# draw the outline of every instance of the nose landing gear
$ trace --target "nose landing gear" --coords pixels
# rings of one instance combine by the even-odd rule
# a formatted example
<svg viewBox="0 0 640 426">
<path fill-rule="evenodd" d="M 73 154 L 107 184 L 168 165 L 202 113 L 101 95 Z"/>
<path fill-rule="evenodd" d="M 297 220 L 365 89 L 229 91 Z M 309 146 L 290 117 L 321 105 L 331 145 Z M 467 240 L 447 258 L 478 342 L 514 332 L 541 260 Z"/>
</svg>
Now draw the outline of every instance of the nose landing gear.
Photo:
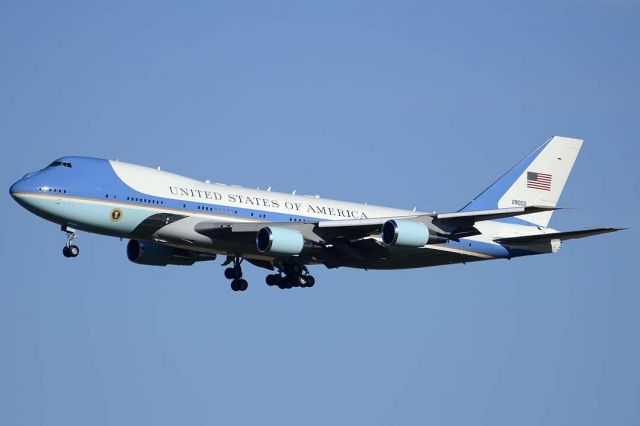
<svg viewBox="0 0 640 426">
<path fill-rule="evenodd" d="M 64 256 L 68 258 L 73 258 L 78 256 L 80 251 L 79 247 L 76 245 L 72 245 L 72 241 L 76 239 L 77 237 L 74 229 L 63 225 L 60 229 L 66 232 L 67 242 L 62 251 Z"/>
</svg>

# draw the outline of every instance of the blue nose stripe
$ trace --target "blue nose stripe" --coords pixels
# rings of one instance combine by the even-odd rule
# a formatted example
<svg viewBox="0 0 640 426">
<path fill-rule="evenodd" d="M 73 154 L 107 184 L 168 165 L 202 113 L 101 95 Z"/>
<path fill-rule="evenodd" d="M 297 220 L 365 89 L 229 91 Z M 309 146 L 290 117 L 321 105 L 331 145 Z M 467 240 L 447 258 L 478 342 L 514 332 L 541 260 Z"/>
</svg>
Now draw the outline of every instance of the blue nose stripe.
<svg viewBox="0 0 640 426">
<path fill-rule="evenodd" d="M 27 186 L 24 181 L 24 178 L 19 180 L 10 186 L 9 191 L 10 195 L 15 198 L 15 194 L 20 192 L 24 192 L 27 190 Z"/>
</svg>

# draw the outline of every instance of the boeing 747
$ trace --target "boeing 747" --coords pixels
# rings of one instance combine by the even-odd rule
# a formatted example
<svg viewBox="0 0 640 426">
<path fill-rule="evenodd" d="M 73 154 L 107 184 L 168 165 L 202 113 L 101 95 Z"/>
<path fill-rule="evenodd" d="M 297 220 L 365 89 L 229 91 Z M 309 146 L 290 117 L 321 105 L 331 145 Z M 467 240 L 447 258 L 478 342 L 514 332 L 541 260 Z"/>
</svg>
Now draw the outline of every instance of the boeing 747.
<svg viewBox="0 0 640 426">
<path fill-rule="evenodd" d="M 559 232 L 548 225 L 582 145 L 582 140 L 563 137 L 553 137 L 522 160 L 457 212 L 430 213 L 368 205 L 204 182 L 164 171 L 124 162 L 84 157 L 61 157 L 42 170 L 27 174 L 11 186 L 10 195 L 25 209 L 60 226 L 68 238 L 62 252 L 66 258 L 75 258 L 80 252 L 75 242 L 77 230 L 129 239 L 126 252 L 130 261 L 144 265 L 190 265 L 224 256 L 225 275 L 234 291 L 244 291 L 249 287 L 241 272 L 244 261 L 270 271 L 265 283 L 284 289 L 314 286 L 315 280 L 307 268 L 311 265 L 323 265 L 329 268 L 346 267 L 369 269 L 404 269 L 499 259 L 558 252 L 563 241 L 616 231 L 620 228 L 600 228 Z"/>
</svg>

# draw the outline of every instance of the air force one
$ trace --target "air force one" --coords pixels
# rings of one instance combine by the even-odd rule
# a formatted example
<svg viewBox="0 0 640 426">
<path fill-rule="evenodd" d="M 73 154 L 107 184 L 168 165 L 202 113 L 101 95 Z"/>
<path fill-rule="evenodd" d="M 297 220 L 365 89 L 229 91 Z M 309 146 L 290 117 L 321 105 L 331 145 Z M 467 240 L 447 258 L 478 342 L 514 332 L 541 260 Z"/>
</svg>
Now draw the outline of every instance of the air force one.
<svg viewBox="0 0 640 426">
<path fill-rule="evenodd" d="M 369 269 L 404 269 L 525 256 L 558 252 L 563 241 L 617 231 L 621 228 L 599 228 L 559 232 L 547 226 L 582 145 L 582 140 L 563 137 L 553 137 L 522 160 L 460 210 L 449 213 L 427 213 L 282 193 L 200 181 L 156 169 L 118 161 L 83 157 L 61 157 L 43 169 L 26 175 L 10 187 L 10 195 L 22 206 L 34 214 L 60 225 L 68 238 L 62 254 L 70 259 L 79 255 L 79 248 L 74 243 L 76 230 L 129 239 L 126 252 L 130 261 L 145 265 L 190 265 L 224 256 L 225 275 L 234 291 L 244 291 L 249 286 L 242 273 L 243 261 L 273 272 L 266 277 L 266 284 L 284 289 L 314 286 L 315 280 L 306 266 L 323 265 L 329 268 L 346 267 Z"/>
</svg>

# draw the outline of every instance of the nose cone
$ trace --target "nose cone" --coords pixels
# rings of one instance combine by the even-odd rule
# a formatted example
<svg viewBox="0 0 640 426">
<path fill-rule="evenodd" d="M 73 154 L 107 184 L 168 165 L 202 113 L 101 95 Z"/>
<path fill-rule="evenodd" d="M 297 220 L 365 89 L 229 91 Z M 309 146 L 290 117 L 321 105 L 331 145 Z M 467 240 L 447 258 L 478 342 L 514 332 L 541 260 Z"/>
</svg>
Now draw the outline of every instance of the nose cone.
<svg viewBox="0 0 640 426">
<path fill-rule="evenodd" d="M 34 181 L 32 177 L 35 174 L 27 174 L 21 179 L 14 183 L 9 189 L 9 193 L 16 203 L 27 210 L 37 215 L 44 217 L 43 215 L 42 206 L 39 206 L 38 199 L 33 197 L 37 191 L 37 186 L 39 183 Z"/>
<path fill-rule="evenodd" d="M 30 184 L 28 175 L 27 175 L 14 183 L 10 188 L 9 191 L 11 195 L 15 197 L 15 195 L 24 192 L 29 192 L 33 190 L 33 189 Z"/>
<path fill-rule="evenodd" d="M 10 194 L 16 201 L 20 202 L 20 200 L 23 196 L 24 193 L 35 192 L 34 183 L 31 178 L 38 173 L 37 172 L 33 172 L 27 174 L 10 186 L 9 191 Z"/>
<path fill-rule="evenodd" d="M 17 195 L 16 194 L 20 192 L 21 180 L 20 180 L 11 185 L 9 191 L 10 194 L 15 200 Z"/>
</svg>

